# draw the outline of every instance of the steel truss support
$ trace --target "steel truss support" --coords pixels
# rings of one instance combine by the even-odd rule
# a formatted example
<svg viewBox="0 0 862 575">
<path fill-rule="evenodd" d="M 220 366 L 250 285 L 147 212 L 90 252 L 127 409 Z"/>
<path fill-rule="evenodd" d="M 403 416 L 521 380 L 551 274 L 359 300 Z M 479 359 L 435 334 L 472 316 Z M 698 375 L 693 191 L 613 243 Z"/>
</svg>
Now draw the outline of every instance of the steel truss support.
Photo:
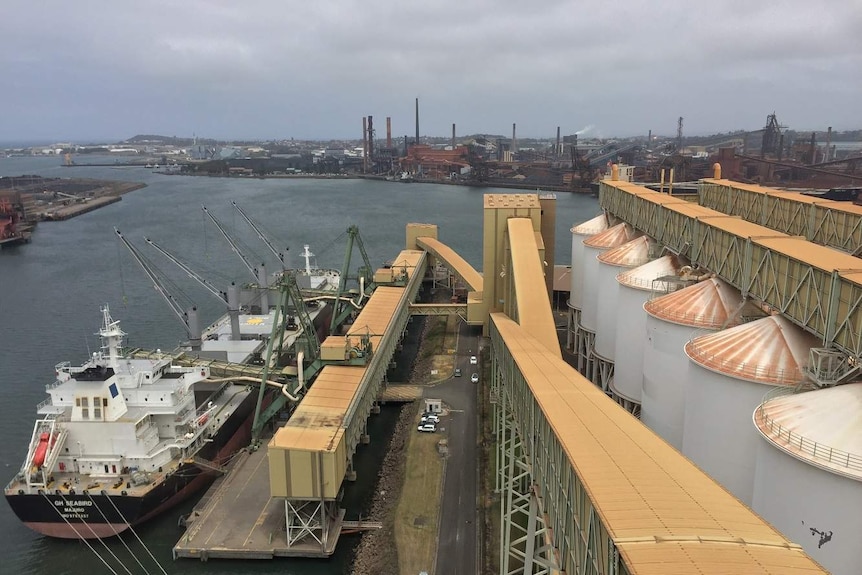
<svg viewBox="0 0 862 575">
<path fill-rule="evenodd" d="M 590 575 L 627 575 L 627 570 L 609 532 L 603 524 L 589 497 L 589 492 L 548 420 L 492 320 L 490 332 L 492 353 L 492 383 L 499 398 L 494 407 L 494 427 L 497 441 L 495 485 L 501 496 L 500 573 L 507 575 L 514 573 L 560 573 Z"/>
<path fill-rule="evenodd" d="M 567 300 L 568 312 L 567 333 L 566 344 L 566 349 L 575 353 L 579 352 L 576 346 L 577 340 L 577 333 L 580 322 L 581 314 L 581 310 L 572 306 L 571 300 Z"/>
<path fill-rule="evenodd" d="M 501 538 L 500 557 L 502 574 L 530 574 L 543 575 L 559 572 L 553 545 L 553 537 L 546 523 L 546 516 L 541 510 L 541 500 L 532 481 L 532 474 L 526 447 L 522 442 L 511 413 L 507 413 L 505 392 L 497 415 L 501 420 L 494 426 L 503 431 L 497 456 L 499 461 L 497 482 L 503 493 L 501 500 Z"/>
<path fill-rule="evenodd" d="M 320 545 L 321 552 L 327 550 L 329 535 L 332 529 L 332 524 L 339 516 L 337 501 L 307 500 L 289 500 L 285 499 L 285 519 L 287 546 L 291 547 L 301 542 L 309 544 L 312 540 Z"/>
<path fill-rule="evenodd" d="M 576 338 L 577 369 L 582 375 L 593 382 L 592 371 L 593 366 L 590 358 L 595 342 L 595 332 L 584 328 L 580 323 L 577 325 Z"/>
<path fill-rule="evenodd" d="M 592 376 L 590 380 L 607 394 L 612 395 L 610 388 L 610 383 L 613 378 L 614 372 L 614 362 L 606 359 L 596 353 L 594 347 L 590 352 L 590 361 L 591 365 L 590 372 Z"/>
</svg>

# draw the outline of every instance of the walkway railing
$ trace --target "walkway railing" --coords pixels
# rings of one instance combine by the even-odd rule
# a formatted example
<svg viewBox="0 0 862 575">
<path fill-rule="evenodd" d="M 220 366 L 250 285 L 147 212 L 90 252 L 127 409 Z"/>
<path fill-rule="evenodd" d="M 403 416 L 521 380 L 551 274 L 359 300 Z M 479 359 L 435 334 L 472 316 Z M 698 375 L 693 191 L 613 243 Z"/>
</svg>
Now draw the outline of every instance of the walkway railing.
<svg viewBox="0 0 862 575">
<path fill-rule="evenodd" d="M 837 449 L 823 443 L 815 441 L 786 427 L 782 426 L 775 418 L 769 416 L 767 404 L 781 397 L 794 394 L 795 390 L 787 388 L 778 388 L 767 393 L 755 413 L 756 421 L 760 430 L 766 435 L 767 430 L 774 440 L 791 451 L 798 451 L 834 465 L 857 471 L 862 471 L 862 456 Z"/>
</svg>

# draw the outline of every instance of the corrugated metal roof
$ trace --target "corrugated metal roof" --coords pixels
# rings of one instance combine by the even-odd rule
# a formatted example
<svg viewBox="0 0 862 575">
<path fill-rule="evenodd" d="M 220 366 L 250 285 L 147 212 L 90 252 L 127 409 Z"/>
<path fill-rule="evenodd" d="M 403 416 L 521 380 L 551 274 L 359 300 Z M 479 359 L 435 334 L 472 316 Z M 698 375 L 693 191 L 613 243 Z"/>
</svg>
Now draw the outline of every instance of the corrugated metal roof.
<svg viewBox="0 0 862 575">
<path fill-rule="evenodd" d="M 372 349 L 377 349 L 380 338 L 391 320 L 405 288 L 382 286 L 377 288 L 372 296 L 347 332 L 348 337 L 354 336 L 350 339 L 357 339 L 364 335 L 369 335 L 372 345 Z"/>
<path fill-rule="evenodd" d="M 678 283 L 663 281 L 655 281 L 659 278 L 664 278 L 670 276 L 677 277 L 683 264 L 677 255 L 666 255 L 630 270 L 622 272 L 616 276 L 617 281 L 622 285 L 647 291 L 666 292 L 677 289 Z"/>
<path fill-rule="evenodd" d="M 608 222 L 605 214 L 599 214 L 591 219 L 576 225 L 570 229 L 572 234 L 591 236 L 608 229 Z"/>
<path fill-rule="evenodd" d="M 737 216 L 729 216 L 723 215 L 719 212 L 714 212 L 716 216 L 710 216 L 698 217 L 698 221 L 703 224 L 746 238 L 771 237 L 791 237 L 785 234 L 771 229 L 745 220 Z"/>
<path fill-rule="evenodd" d="M 633 239 L 637 235 L 632 227 L 625 223 L 620 223 L 606 230 L 596 234 L 583 241 L 584 245 L 596 248 L 613 248 Z"/>
<path fill-rule="evenodd" d="M 640 236 L 619 246 L 608 250 L 602 253 L 598 256 L 598 260 L 609 265 L 623 267 L 635 267 L 643 264 L 649 261 L 649 256 L 650 244 L 648 236 Z"/>
<path fill-rule="evenodd" d="M 862 260 L 845 252 L 810 242 L 803 238 L 789 236 L 782 238 L 756 238 L 752 240 L 754 243 L 782 253 L 808 265 L 829 272 L 836 270 L 858 270 L 862 265 Z"/>
<path fill-rule="evenodd" d="M 483 276 L 478 272 L 461 256 L 450 247 L 435 238 L 423 236 L 416 239 L 420 245 L 424 243 L 427 247 L 435 251 L 438 256 L 443 259 L 445 264 L 453 269 L 453 271 L 465 281 L 471 290 L 476 291 L 483 291 Z"/>
<path fill-rule="evenodd" d="M 504 339 L 519 370 L 523 374 L 538 405 L 560 442 L 568 461 L 584 484 L 588 495 L 614 543 L 620 550 L 632 575 L 683 573 L 719 574 L 752 573 L 787 574 L 791 566 L 799 573 L 824 573 L 802 550 L 765 522 L 640 422 L 625 411 L 564 361 L 546 350 L 544 346 L 504 314 L 492 313 L 491 318 Z"/>
<path fill-rule="evenodd" d="M 280 448 L 313 451 L 333 451 L 337 446 L 346 412 L 357 390 L 365 371 L 365 367 L 331 366 L 325 367 L 318 375 L 310 389 L 287 423 L 276 432 L 270 444 Z"/>
<path fill-rule="evenodd" d="M 547 293 L 543 263 L 539 258 L 535 232 L 531 220 L 527 218 L 511 218 L 507 220 L 513 272 L 518 309 L 518 320 L 521 326 L 534 337 L 543 342 L 547 349 L 553 351 L 556 357 L 561 357 L 560 345 L 557 337 L 554 319 Z"/>
<path fill-rule="evenodd" d="M 697 204 L 687 202 L 683 204 L 670 204 L 663 207 L 668 210 L 682 214 L 694 218 L 706 216 L 715 216 L 721 213 L 711 209 Z"/>
<path fill-rule="evenodd" d="M 853 383 L 799 394 L 780 396 L 766 402 L 755 414 L 755 422 L 761 434 L 775 446 L 791 455 L 814 465 L 854 479 L 862 481 L 862 420 L 859 416 L 859 407 L 862 403 L 862 383 Z"/>
<path fill-rule="evenodd" d="M 821 346 L 820 340 L 779 315 L 774 315 L 759 320 L 721 331 L 694 338 L 686 344 L 685 351 L 691 360 L 707 369 L 748 381 L 777 385 L 794 385 L 808 380 L 803 369 L 808 364 L 809 348 Z"/>
<path fill-rule="evenodd" d="M 653 299 L 644 305 L 645 311 L 654 317 L 671 323 L 705 329 L 717 329 L 727 326 L 738 325 L 739 321 L 737 312 L 743 300 L 739 291 L 719 278 L 711 278 L 678 291 Z"/>
</svg>

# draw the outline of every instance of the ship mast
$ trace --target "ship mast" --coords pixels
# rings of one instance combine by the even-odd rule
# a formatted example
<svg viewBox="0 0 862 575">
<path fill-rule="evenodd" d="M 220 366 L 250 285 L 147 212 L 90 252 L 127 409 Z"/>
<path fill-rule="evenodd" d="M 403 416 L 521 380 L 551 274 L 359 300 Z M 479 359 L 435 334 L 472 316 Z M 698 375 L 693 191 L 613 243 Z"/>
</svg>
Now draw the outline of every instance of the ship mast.
<svg viewBox="0 0 862 575">
<path fill-rule="evenodd" d="M 119 328 L 119 320 L 113 320 L 110 314 L 109 307 L 106 303 L 101 309 L 103 316 L 103 324 L 98 334 L 102 340 L 102 350 L 106 350 L 110 367 L 118 370 L 119 364 L 119 352 L 123 337 L 127 334 Z"/>
</svg>

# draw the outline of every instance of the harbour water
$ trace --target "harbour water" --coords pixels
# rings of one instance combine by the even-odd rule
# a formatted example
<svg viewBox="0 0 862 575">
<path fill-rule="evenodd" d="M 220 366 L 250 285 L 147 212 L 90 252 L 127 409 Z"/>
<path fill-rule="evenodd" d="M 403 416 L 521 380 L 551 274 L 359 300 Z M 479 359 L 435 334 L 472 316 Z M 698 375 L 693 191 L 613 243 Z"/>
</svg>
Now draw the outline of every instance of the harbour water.
<svg viewBox="0 0 862 575">
<path fill-rule="evenodd" d="M 251 250 L 253 261 L 275 261 L 230 205 L 235 200 L 262 228 L 291 249 L 292 264 L 298 266 L 303 243 L 309 244 L 321 267 L 341 268 L 347 226 L 357 224 L 373 267 L 394 257 L 403 246 L 407 222 L 429 222 L 439 226 L 439 237 L 480 270 L 482 246 L 482 198 L 484 193 L 512 193 L 516 191 L 427 184 L 408 185 L 352 180 L 200 178 L 156 174 L 145 168 L 62 168 L 60 158 L 0 158 L 0 176 L 36 174 L 48 177 L 80 177 L 142 181 L 149 186 L 124 196 L 122 201 L 67 221 L 40 223 L 30 244 L 0 251 L 0 437 L 0 469 L 4 485 L 17 471 L 26 452 L 37 404 L 45 398 L 44 385 L 52 380 L 54 364 L 67 360 L 78 363 L 98 347 L 99 306 L 107 302 L 129 336 L 127 343 L 136 347 L 172 349 L 183 339 L 184 329 L 112 232 L 115 225 L 176 283 L 179 300 L 197 305 L 205 324 L 224 312 L 212 296 L 143 243 L 146 235 L 218 285 L 251 281 L 249 273 L 200 208 L 204 205 Z M 0 554 L 3 573 L 71 575 L 113 572 L 83 543 L 45 539 L 23 527 L 5 503 L 0 503 Z M 140 528 L 137 533 L 167 573 L 226 573 L 336 574 L 347 571 L 355 539 L 345 538 L 330 561 L 221 562 L 171 561 L 171 548 L 181 534 L 176 521 L 192 507 L 190 503 Z M 355 513 L 361 512 L 370 498 L 382 453 L 397 414 L 391 407 L 370 421 L 371 445 L 361 447 L 356 459 L 359 479 L 347 493 L 346 504 Z M 593 197 L 557 193 L 556 261 L 570 262 L 571 242 L 570 227 L 595 215 L 599 207 Z M 128 544 L 138 557 L 147 555 L 133 536 L 108 543 L 108 549 L 123 559 L 130 573 L 162 573 L 151 559 L 137 565 L 123 545 Z M 105 557 L 109 552 L 96 541 L 95 548 Z M 350 267 L 360 265 L 357 250 Z"/>
</svg>

